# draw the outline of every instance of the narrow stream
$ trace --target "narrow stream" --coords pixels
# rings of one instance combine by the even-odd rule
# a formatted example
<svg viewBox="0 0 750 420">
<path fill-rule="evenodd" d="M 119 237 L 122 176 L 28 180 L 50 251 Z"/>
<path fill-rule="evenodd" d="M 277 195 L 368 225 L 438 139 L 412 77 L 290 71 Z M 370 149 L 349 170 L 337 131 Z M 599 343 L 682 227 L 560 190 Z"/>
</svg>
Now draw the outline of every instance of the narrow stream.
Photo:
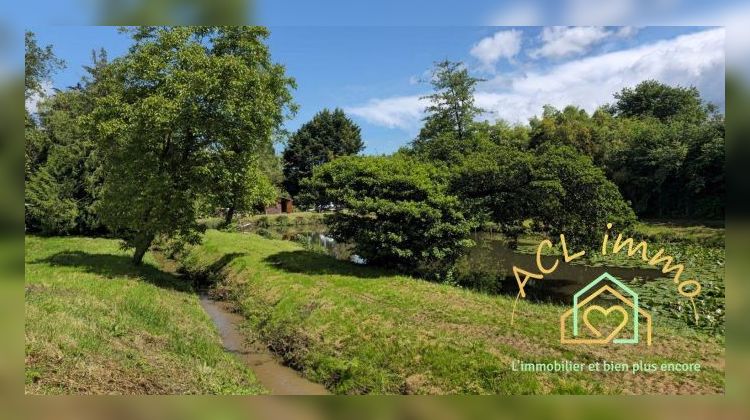
<svg viewBox="0 0 750 420">
<path fill-rule="evenodd" d="M 265 346 L 257 342 L 248 342 L 239 330 L 239 326 L 245 321 L 243 317 L 229 310 L 226 303 L 214 300 L 205 294 L 201 294 L 200 299 L 201 305 L 213 321 L 221 337 L 225 349 L 238 357 L 252 369 L 259 382 L 273 395 L 322 395 L 329 394 L 328 390 L 322 385 L 305 379 L 296 371 L 280 363 Z"/>
</svg>

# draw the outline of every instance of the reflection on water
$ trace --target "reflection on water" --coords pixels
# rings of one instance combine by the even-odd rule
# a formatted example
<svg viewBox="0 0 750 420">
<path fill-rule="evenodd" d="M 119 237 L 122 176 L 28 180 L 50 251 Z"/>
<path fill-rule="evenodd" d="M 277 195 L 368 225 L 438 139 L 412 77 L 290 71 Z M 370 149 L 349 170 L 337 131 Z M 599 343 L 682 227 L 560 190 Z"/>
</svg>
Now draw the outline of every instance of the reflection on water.
<svg viewBox="0 0 750 420">
<path fill-rule="evenodd" d="M 458 263 L 457 281 L 462 285 L 494 293 L 503 293 L 513 295 L 518 294 L 518 285 L 512 271 L 513 265 L 536 273 L 536 255 L 519 253 L 509 248 L 501 236 L 482 233 L 477 233 L 473 238 L 477 244 Z M 627 283 L 637 279 L 644 281 L 650 281 L 664 276 L 659 269 L 652 269 L 617 267 L 596 267 L 577 264 L 566 264 L 561 256 L 541 256 L 543 267 L 552 267 L 558 257 L 560 261 L 554 272 L 545 276 L 542 280 L 530 279 L 524 288 L 527 299 L 568 303 L 576 292 L 605 272 Z"/>
<path fill-rule="evenodd" d="M 476 233 L 472 238 L 477 244 L 458 262 L 455 277 L 458 285 L 487 292 L 507 294 L 515 296 L 518 292 L 518 287 L 511 268 L 515 266 L 531 271 L 536 271 L 536 258 L 534 254 L 523 254 L 510 249 L 502 236 L 484 233 Z M 530 279 L 525 287 L 526 299 L 568 303 L 573 295 L 584 286 L 599 276 L 605 271 L 627 283 L 637 279 L 648 281 L 664 276 L 659 269 L 650 269 L 615 267 L 595 267 L 576 264 L 566 264 L 560 256 L 560 262 L 554 273 L 547 275 L 542 280 Z M 351 253 L 351 245 L 339 243 L 327 235 L 327 229 L 324 223 L 300 226 L 279 226 L 267 228 L 249 228 L 245 230 L 271 238 L 297 241 L 309 248 L 314 248 L 333 256 L 338 259 L 351 261 L 360 264 L 366 263 L 363 259 Z M 557 257 L 551 256 L 542 256 L 542 264 L 546 267 L 551 267 Z"/>
</svg>

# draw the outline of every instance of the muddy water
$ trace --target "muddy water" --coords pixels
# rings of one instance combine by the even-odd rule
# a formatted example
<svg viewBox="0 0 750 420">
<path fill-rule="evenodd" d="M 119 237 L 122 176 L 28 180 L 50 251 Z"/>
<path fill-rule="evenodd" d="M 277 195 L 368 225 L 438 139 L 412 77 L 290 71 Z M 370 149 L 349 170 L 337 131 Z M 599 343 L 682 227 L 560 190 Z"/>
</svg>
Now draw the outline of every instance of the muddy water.
<svg viewBox="0 0 750 420">
<path fill-rule="evenodd" d="M 219 332 L 226 350 L 233 353 L 247 364 L 253 371 L 259 382 L 273 395 L 324 395 L 329 393 L 325 387 L 304 378 L 296 371 L 280 363 L 265 346 L 258 342 L 249 343 L 237 328 L 245 321 L 243 317 L 230 311 L 225 303 L 213 300 L 205 294 L 201 294 L 200 299 L 201 305 L 211 318 Z"/>
</svg>

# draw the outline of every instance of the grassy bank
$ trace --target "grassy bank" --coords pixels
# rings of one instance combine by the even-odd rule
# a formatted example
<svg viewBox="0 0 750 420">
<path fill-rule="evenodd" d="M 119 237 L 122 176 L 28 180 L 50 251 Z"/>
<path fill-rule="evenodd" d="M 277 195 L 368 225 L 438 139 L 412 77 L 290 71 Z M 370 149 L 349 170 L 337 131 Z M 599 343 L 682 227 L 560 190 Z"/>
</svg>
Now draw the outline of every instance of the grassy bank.
<svg viewBox="0 0 750 420">
<path fill-rule="evenodd" d="M 25 392 L 31 394 L 194 394 L 257 394 L 263 392 L 248 369 L 225 352 L 210 320 L 199 305 L 198 298 L 184 280 L 159 270 L 149 255 L 142 267 L 132 267 L 129 255 L 119 249 L 119 242 L 107 239 L 27 237 L 25 243 L 25 349 Z"/>
<path fill-rule="evenodd" d="M 237 304 L 252 329 L 291 365 L 313 380 L 324 384 L 332 391 L 345 394 L 380 393 L 720 393 L 724 388 L 724 348 L 714 338 L 689 329 L 679 330 L 657 323 L 652 346 L 624 346 L 561 345 L 559 341 L 559 316 L 565 310 L 561 306 L 520 302 L 517 309 L 515 325 L 509 325 L 514 299 L 504 296 L 492 296 L 397 275 L 373 268 L 359 266 L 306 250 L 294 242 L 269 240 L 255 235 L 208 231 L 201 246 L 193 248 L 183 259 L 188 270 L 212 274 L 221 279 L 215 291 Z M 513 371 L 510 366 L 515 359 L 530 362 L 550 362 L 563 359 L 586 363 L 605 360 L 629 363 L 700 362 L 704 367 L 697 373 L 658 372 L 649 374 L 573 372 L 563 373 L 536 373 Z"/>
</svg>

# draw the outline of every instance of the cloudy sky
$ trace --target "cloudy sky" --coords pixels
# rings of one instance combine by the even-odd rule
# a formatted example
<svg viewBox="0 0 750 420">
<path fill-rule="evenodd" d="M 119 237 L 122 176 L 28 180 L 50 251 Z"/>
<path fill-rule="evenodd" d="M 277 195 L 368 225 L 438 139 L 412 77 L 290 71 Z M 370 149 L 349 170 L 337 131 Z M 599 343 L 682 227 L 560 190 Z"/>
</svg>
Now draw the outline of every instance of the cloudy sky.
<svg viewBox="0 0 750 420">
<path fill-rule="evenodd" d="M 530 117 L 539 114 L 546 103 L 560 108 L 572 103 L 590 111 L 612 100 L 613 93 L 646 79 L 656 79 L 672 85 L 697 86 L 704 98 L 724 108 L 725 29 L 710 27 L 584 27 L 273 27 L 269 41 L 274 59 L 286 65 L 288 73 L 297 79 L 300 88 L 294 93 L 301 110 L 296 118 L 286 124 L 293 131 L 324 107 L 341 107 L 361 126 L 367 153 L 390 153 L 411 140 L 418 131 L 424 105 L 420 97 L 430 92 L 429 71 L 435 61 L 446 59 L 463 62 L 472 74 L 486 80 L 478 85 L 475 101 L 489 113 L 483 117 L 525 124 Z M 88 64 L 91 48 L 105 47 L 113 57 L 125 53 L 129 41 L 110 27 L 58 27 L 32 27 L 42 43 L 52 44 L 69 66 L 51 81 L 52 87 L 63 88 L 72 85 L 83 75 L 82 65 Z"/>
</svg>

